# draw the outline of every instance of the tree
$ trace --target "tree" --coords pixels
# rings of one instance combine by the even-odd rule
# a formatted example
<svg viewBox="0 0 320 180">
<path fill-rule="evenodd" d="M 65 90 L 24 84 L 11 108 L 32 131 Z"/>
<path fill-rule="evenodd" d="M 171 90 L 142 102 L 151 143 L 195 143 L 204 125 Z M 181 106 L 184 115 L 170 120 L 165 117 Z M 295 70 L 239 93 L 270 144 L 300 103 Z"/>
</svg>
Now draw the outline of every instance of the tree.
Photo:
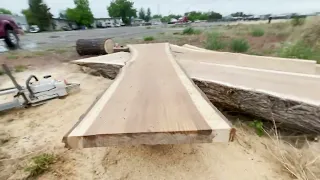
<svg viewBox="0 0 320 180">
<path fill-rule="evenodd" d="M 67 11 L 60 11 L 59 16 L 59 18 L 63 19 L 67 19 L 66 12 Z"/>
<path fill-rule="evenodd" d="M 157 19 L 162 18 L 162 15 L 158 14 L 152 16 L 153 19 Z"/>
<path fill-rule="evenodd" d="M 77 6 L 74 8 L 68 8 L 66 11 L 66 17 L 68 20 L 75 21 L 78 25 L 91 26 L 91 25 L 94 21 L 94 17 L 89 6 L 89 1 L 87 0 L 74 0 L 74 4 Z"/>
<path fill-rule="evenodd" d="M 22 12 L 25 16 L 27 20 L 28 24 L 37 25 L 40 29 L 41 30 L 46 30 L 50 29 L 51 25 L 52 17 L 53 16 L 50 12 L 50 8 L 41 0 L 29 0 L 29 9 L 26 9 L 22 10 Z"/>
<path fill-rule="evenodd" d="M 107 8 L 108 12 L 110 17 L 121 17 L 123 22 L 126 24 L 130 24 L 131 20 L 132 17 L 136 17 L 137 12 L 135 8 L 133 8 L 134 2 L 132 2 L 128 0 L 113 0 Z"/>
<path fill-rule="evenodd" d="M 138 16 L 140 20 L 141 19 L 145 20 L 146 18 L 146 14 L 144 9 L 142 8 L 141 7 L 138 14 L 140 15 Z"/>
<path fill-rule="evenodd" d="M 237 13 L 232 13 L 231 16 L 234 17 L 245 17 L 246 15 L 242 12 L 235 12 Z"/>
<path fill-rule="evenodd" d="M 149 7 L 147 10 L 147 14 L 145 18 L 145 21 L 148 22 L 150 21 L 151 17 L 151 10 Z"/>
<path fill-rule="evenodd" d="M 172 18 L 177 19 L 178 19 L 183 16 L 179 15 L 170 14 L 169 16 L 165 16 L 161 18 L 161 22 L 167 22 L 165 23 L 170 22 L 170 21 Z"/>
<path fill-rule="evenodd" d="M 0 8 L 0 14 L 7 14 L 12 15 L 12 12 L 9 10 L 4 8 Z"/>
<path fill-rule="evenodd" d="M 220 19 L 222 19 L 223 16 L 219 13 L 213 12 L 214 11 L 208 13 L 208 21 L 214 21 Z"/>
</svg>

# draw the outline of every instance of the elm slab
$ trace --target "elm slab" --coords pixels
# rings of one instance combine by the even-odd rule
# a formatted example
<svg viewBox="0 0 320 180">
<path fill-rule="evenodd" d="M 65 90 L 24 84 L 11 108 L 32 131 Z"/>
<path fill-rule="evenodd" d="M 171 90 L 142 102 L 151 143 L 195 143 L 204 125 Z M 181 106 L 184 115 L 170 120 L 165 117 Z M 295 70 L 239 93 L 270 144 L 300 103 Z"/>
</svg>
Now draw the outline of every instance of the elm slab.
<svg viewBox="0 0 320 180">
<path fill-rule="evenodd" d="M 133 45 L 129 46 L 131 54 L 131 58 L 121 70 L 114 82 L 97 101 L 92 107 L 67 134 L 64 138 L 64 141 L 68 147 L 75 148 L 81 148 L 98 147 L 116 145 L 127 145 L 148 144 L 150 145 L 165 144 L 199 143 L 222 142 L 229 142 L 230 134 L 234 131 L 231 127 L 229 122 L 210 102 L 206 97 L 188 77 L 180 67 L 173 57 L 170 50 L 169 44 L 164 43 L 158 44 L 149 44 Z"/>
</svg>

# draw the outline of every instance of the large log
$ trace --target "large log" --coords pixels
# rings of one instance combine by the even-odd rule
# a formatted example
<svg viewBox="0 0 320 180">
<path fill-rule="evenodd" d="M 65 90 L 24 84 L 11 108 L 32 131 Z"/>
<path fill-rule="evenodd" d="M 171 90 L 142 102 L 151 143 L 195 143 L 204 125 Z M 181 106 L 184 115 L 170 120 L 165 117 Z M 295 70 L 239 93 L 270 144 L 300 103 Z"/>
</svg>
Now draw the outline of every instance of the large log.
<svg viewBox="0 0 320 180">
<path fill-rule="evenodd" d="M 114 82 L 102 96 L 64 138 L 64 142 L 71 148 L 78 148 L 97 147 L 115 145 L 127 145 L 148 144 L 150 145 L 165 144 L 201 143 L 220 142 L 229 142 L 230 136 L 234 136 L 234 132 L 226 118 L 218 111 L 186 75 L 179 65 L 173 58 L 169 48 L 169 44 L 162 43 L 149 45 L 144 44 L 140 45 L 133 45 L 129 48 L 132 55 L 126 66 L 122 68 Z"/>
<path fill-rule="evenodd" d="M 209 98 L 214 104 L 220 107 L 241 112 L 267 120 L 274 121 L 282 123 L 280 127 L 293 129 L 308 133 L 320 133 L 320 76 L 284 72 L 278 72 L 225 65 L 202 63 L 198 61 L 191 61 L 180 59 L 179 62 L 190 78 L 192 78 L 200 88 Z M 102 62 L 107 64 L 96 65 L 101 62 L 94 59 L 90 59 L 91 63 L 95 63 L 95 68 L 104 72 L 100 74 L 108 74 L 109 77 L 114 78 L 116 75 L 114 68 L 119 68 L 124 65 L 128 59 L 124 58 L 118 58 L 116 62 L 116 67 L 112 66 L 111 73 L 108 69 L 113 62 Z M 74 63 L 86 62 L 82 66 L 90 66 L 90 61 L 83 59 Z"/>
<path fill-rule="evenodd" d="M 114 50 L 113 49 L 115 44 L 113 40 L 112 39 L 104 38 L 99 38 L 97 39 L 81 39 L 77 40 L 76 45 L 76 49 L 78 53 L 80 56 L 89 55 L 99 55 L 110 54 L 114 52 Z"/>
</svg>

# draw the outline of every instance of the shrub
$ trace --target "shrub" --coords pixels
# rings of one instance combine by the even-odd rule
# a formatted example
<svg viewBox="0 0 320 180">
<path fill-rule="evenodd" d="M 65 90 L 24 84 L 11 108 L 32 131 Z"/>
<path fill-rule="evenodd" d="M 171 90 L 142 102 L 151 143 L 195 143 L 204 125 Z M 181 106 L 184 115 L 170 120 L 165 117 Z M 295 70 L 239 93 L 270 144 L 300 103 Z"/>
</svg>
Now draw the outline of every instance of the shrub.
<svg viewBox="0 0 320 180">
<path fill-rule="evenodd" d="M 10 60 L 17 59 L 20 57 L 18 55 L 10 54 L 6 57 L 6 58 Z"/>
<path fill-rule="evenodd" d="M 3 75 L 4 75 L 4 73 L 0 68 L 0 76 Z"/>
<path fill-rule="evenodd" d="M 303 42 L 302 41 L 298 41 L 297 43 L 289 45 L 285 45 L 280 51 L 280 57 L 289 58 L 306 59 L 310 59 L 314 58 L 315 54 L 315 53 L 312 48 L 307 45 Z"/>
<path fill-rule="evenodd" d="M 15 72 L 22 72 L 27 69 L 27 67 L 23 65 L 18 65 L 13 68 L 15 68 Z"/>
<path fill-rule="evenodd" d="M 213 32 L 209 34 L 208 35 L 207 39 L 205 43 L 205 48 L 211 50 L 219 50 L 224 48 L 226 44 L 221 40 L 221 36 L 220 34 L 216 32 Z"/>
<path fill-rule="evenodd" d="M 234 52 L 246 52 L 249 48 L 250 47 L 247 41 L 248 40 L 242 39 L 234 39 L 233 41 L 232 39 L 231 46 L 231 50 Z"/>
<path fill-rule="evenodd" d="M 261 137 L 264 133 L 263 124 L 263 122 L 259 120 L 255 120 L 249 124 L 249 126 L 255 129 L 257 135 Z"/>
<path fill-rule="evenodd" d="M 304 24 L 305 22 L 305 17 L 293 17 L 292 21 L 291 19 L 291 24 L 294 26 L 300 26 Z"/>
<path fill-rule="evenodd" d="M 251 35 L 255 37 L 259 37 L 263 36 L 265 32 L 263 31 L 265 30 L 258 28 L 256 28 L 251 31 Z"/>
<path fill-rule="evenodd" d="M 148 37 L 144 37 L 144 41 L 153 41 L 154 39 L 154 37 L 152 36 L 146 36 Z"/>
<path fill-rule="evenodd" d="M 50 168 L 50 165 L 54 163 L 56 159 L 56 157 L 52 154 L 42 154 L 37 156 L 33 158 L 32 157 L 32 161 L 25 169 L 25 171 L 29 172 L 31 177 L 39 176 L 39 175 L 44 173 L 44 172 Z"/>
<path fill-rule="evenodd" d="M 182 33 L 182 34 L 186 35 L 199 34 L 202 32 L 198 29 L 194 29 L 193 27 L 187 27 L 189 28 L 185 28 Z"/>
</svg>

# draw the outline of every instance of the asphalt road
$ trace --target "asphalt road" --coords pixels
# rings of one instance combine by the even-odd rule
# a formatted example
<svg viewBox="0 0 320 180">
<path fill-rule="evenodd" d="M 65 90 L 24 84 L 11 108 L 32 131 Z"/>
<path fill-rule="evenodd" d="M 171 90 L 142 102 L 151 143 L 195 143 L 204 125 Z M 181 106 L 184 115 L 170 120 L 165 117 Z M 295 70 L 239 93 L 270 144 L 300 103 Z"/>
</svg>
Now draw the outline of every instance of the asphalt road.
<svg viewBox="0 0 320 180">
<path fill-rule="evenodd" d="M 145 28 L 147 27 L 120 27 L 118 28 L 114 28 L 96 29 L 88 30 L 66 31 L 53 32 L 33 33 L 29 33 L 21 37 L 21 45 L 22 49 L 36 50 L 50 48 L 55 47 L 59 47 L 74 46 L 76 41 L 79 39 L 102 38 L 112 38 L 119 39 L 126 38 L 141 37 L 156 34 L 165 30 L 161 27 L 157 27 L 150 29 Z"/>
</svg>

